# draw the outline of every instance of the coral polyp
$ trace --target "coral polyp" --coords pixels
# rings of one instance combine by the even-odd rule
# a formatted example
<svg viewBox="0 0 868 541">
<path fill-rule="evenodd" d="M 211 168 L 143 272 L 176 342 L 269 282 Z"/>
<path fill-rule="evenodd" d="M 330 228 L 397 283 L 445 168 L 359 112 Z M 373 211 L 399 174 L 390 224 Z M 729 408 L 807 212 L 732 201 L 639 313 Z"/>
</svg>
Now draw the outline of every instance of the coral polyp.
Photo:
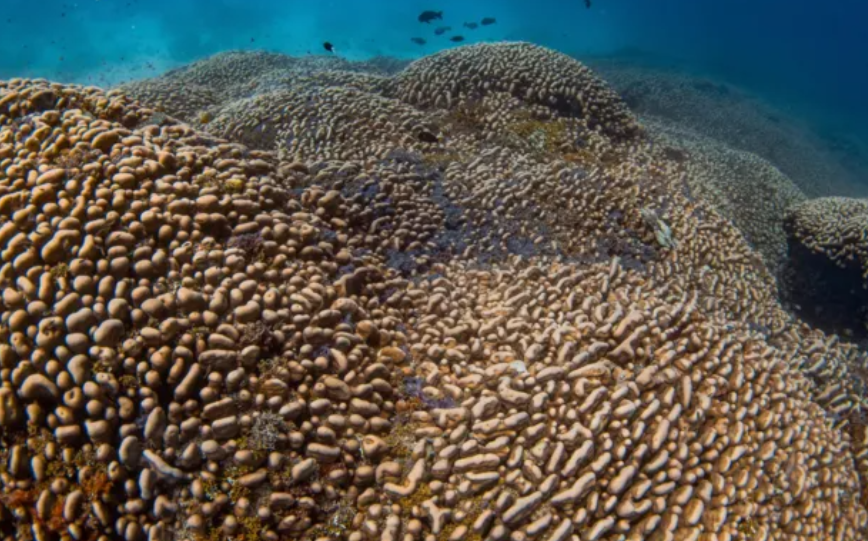
<svg viewBox="0 0 868 541">
<path fill-rule="evenodd" d="M 779 231 L 757 237 L 762 226 L 729 218 L 724 199 L 692 193 L 689 186 L 712 186 L 692 151 L 658 143 L 622 99 L 587 67 L 564 54 L 526 43 L 496 43 L 454 48 L 392 71 L 337 59 L 299 59 L 271 53 L 229 53 L 111 91 L 20 78 L 0 83 L 0 531 L 3 539 L 377 540 L 432 541 L 710 539 L 864 539 L 868 528 L 864 484 L 868 472 L 861 375 L 866 359 L 860 348 L 802 323 L 780 302 L 776 272 L 757 250 L 775 251 Z M 804 208 L 792 215 L 798 236 L 815 249 L 828 245 L 806 239 L 840 229 Z"/>
</svg>

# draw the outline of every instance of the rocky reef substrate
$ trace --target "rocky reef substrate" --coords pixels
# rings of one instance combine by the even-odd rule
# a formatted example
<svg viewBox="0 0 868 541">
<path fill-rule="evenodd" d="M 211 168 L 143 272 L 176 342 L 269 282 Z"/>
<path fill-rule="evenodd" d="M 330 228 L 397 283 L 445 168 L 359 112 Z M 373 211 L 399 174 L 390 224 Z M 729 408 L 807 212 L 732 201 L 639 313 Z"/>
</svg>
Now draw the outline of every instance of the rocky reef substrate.
<svg viewBox="0 0 868 541">
<path fill-rule="evenodd" d="M 865 356 L 856 346 L 795 319 L 781 304 L 773 273 L 736 224 L 694 190 L 697 180 L 677 145 L 659 145 L 622 100 L 585 66 L 556 52 L 522 42 L 462 47 L 417 61 L 401 70 L 256 53 L 226 53 L 152 80 L 109 91 L 28 80 L 0 82 L 0 530 L 4 539 L 252 540 L 461 540 L 862 539 L 868 530 L 868 433 L 863 414 Z"/>
<path fill-rule="evenodd" d="M 784 293 L 804 319 L 819 328 L 859 339 L 868 337 L 868 214 L 868 201 L 841 197 L 832 197 L 811 200 L 789 209 L 786 223 L 789 245 L 789 257 L 787 265 Z"/>
</svg>

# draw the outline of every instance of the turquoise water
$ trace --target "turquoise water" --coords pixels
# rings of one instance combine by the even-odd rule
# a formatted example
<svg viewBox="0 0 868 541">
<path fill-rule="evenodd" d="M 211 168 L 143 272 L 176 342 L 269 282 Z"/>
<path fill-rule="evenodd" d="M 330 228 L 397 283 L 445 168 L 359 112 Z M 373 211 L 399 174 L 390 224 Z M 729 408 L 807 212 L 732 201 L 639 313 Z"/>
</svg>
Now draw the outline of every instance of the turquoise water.
<svg viewBox="0 0 868 541">
<path fill-rule="evenodd" d="M 457 45 L 447 38 L 460 33 L 465 43 L 522 39 L 547 46 L 584 59 L 627 55 L 642 62 L 677 64 L 681 70 L 736 85 L 757 95 L 793 117 L 809 122 L 818 135 L 844 147 L 868 145 L 868 106 L 864 97 L 868 91 L 868 38 L 862 27 L 868 7 L 854 0 L 846 0 L 826 5 L 800 0 L 701 2 L 682 0 L 594 0 L 589 10 L 581 0 L 432 1 L 364 1 L 176 0 L 112 0 L 46 1 L 3 0 L 0 78 L 35 77 L 109 87 L 131 80 L 155 76 L 168 70 L 224 50 L 262 49 L 294 55 L 324 54 L 323 41 L 334 43 L 336 54 L 352 60 L 381 55 L 412 59 Z M 418 22 L 417 15 L 426 8 L 444 12 L 444 19 L 429 25 Z M 463 27 L 464 22 L 478 22 L 484 17 L 495 17 L 498 23 L 473 30 Z M 434 28 L 451 25 L 452 31 L 436 37 Z M 424 46 L 411 42 L 412 37 L 425 39 Z"/>
<path fill-rule="evenodd" d="M 490 40 L 529 40 L 576 55 L 605 54 L 633 48 L 693 62 L 694 66 L 771 95 L 775 100 L 797 103 L 808 112 L 852 120 L 852 125 L 862 125 L 868 117 L 864 96 L 868 85 L 868 42 L 864 28 L 868 6 L 855 0 L 827 3 L 775 0 L 760 2 L 737 0 L 722 2 L 683 0 L 595 0 L 588 10 L 580 0 L 377 1 L 225 0 L 94 0 L 60 1 L 3 0 L 3 38 L 0 42 L 0 77 L 33 76 L 106 85 L 147 76 L 222 50 L 262 48 L 292 54 L 320 53 L 323 40 L 334 43 L 339 54 L 352 59 L 381 54 L 410 58 L 455 45 L 431 32 L 440 22 L 424 26 L 415 19 L 422 9 L 444 10 L 444 25 L 452 26 L 470 42 Z M 488 16 L 497 17 L 496 25 L 468 31 L 461 24 Z M 428 41 L 420 47 L 409 40 L 420 36 Z"/>
</svg>

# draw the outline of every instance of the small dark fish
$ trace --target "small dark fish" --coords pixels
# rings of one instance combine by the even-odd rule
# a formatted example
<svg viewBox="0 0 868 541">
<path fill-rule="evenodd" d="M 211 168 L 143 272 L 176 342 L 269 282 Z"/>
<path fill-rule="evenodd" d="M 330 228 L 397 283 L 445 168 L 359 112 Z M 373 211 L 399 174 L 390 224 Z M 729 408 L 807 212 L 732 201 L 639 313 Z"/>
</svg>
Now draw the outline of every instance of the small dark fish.
<svg viewBox="0 0 868 541">
<path fill-rule="evenodd" d="M 426 44 L 426 40 L 422 38 L 416 37 L 414 37 L 410 40 L 414 43 L 421 46 Z"/>
<path fill-rule="evenodd" d="M 497 22 L 495 18 L 491 17 L 486 17 L 481 20 L 481 25 L 484 26 L 492 25 L 496 23 Z"/>
<path fill-rule="evenodd" d="M 464 41 L 465 38 L 463 36 L 457 35 L 450 38 L 450 41 L 455 42 L 460 42 Z"/>
<path fill-rule="evenodd" d="M 440 35 L 444 34 L 446 32 L 451 30 L 451 26 L 443 26 L 445 27 L 440 27 L 436 29 L 435 29 L 434 33 L 439 36 Z"/>
<path fill-rule="evenodd" d="M 590 9 L 591 7 L 591 0 L 584 0 L 584 1 L 586 8 Z"/>
<path fill-rule="evenodd" d="M 331 53 L 334 53 L 334 45 L 329 42 L 324 42 L 323 46 L 325 50 Z"/>
<path fill-rule="evenodd" d="M 475 30 L 479 26 L 477 23 L 473 22 L 465 22 L 463 26 L 471 30 Z"/>
<path fill-rule="evenodd" d="M 443 11 L 436 11 L 426 10 L 421 13 L 418 18 L 419 22 L 430 24 L 434 20 L 442 20 Z"/>
</svg>

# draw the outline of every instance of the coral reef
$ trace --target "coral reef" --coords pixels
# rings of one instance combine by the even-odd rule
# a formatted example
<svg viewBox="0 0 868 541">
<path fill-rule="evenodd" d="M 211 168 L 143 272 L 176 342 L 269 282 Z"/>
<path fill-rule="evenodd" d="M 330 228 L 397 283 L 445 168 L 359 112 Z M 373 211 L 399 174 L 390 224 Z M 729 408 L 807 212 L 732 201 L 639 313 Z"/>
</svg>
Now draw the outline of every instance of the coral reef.
<svg viewBox="0 0 868 541">
<path fill-rule="evenodd" d="M 538 104 L 555 109 L 563 116 L 582 118 L 590 129 L 598 129 L 610 136 L 630 137 L 640 129 L 634 117 L 616 94 L 586 67 L 568 56 L 529 43 L 502 43 L 498 44 L 481 44 L 447 50 L 418 60 L 396 75 L 386 93 L 399 97 L 404 101 L 422 107 L 435 106 L 451 108 L 463 101 L 474 101 L 492 93 L 506 93 L 530 103 Z"/>
<path fill-rule="evenodd" d="M 811 200 L 789 209 L 786 224 L 790 248 L 786 293 L 803 317 L 822 328 L 861 338 L 868 336 L 868 200 L 834 197 Z"/>
<path fill-rule="evenodd" d="M 462 540 L 863 539 L 868 533 L 868 427 L 863 421 L 865 355 L 855 346 L 807 326 L 782 308 L 773 275 L 739 230 L 709 202 L 689 196 L 683 155 L 648 138 L 625 105 L 580 63 L 527 43 L 463 47 L 418 61 L 396 74 L 278 56 L 229 54 L 113 92 L 20 79 L 0 83 L 0 438 L 0 535 L 5 539 L 180 539 Z M 214 96 L 207 124 L 179 90 L 185 82 L 202 88 L 189 97 Z M 274 131 L 256 139 L 242 127 L 266 121 Z M 282 116 L 285 105 L 310 109 Z"/>
<path fill-rule="evenodd" d="M 706 79 L 691 73 L 689 68 L 665 67 L 652 59 L 622 58 L 615 57 L 590 59 L 588 64 L 618 91 L 633 111 L 645 121 L 652 120 L 714 140 L 734 150 L 754 154 L 778 168 L 808 197 L 837 195 L 868 196 L 863 180 L 867 174 L 868 154 L 865 149 L 834 140 L 829 134 L 817 131 L 785 109 L 781 110 L 762 99 L 736 87 Z"/>
<path fill-rule="evenodd" d="M 733 221 L 755 250 L 761 254 L 772 273 L 778 275 L 787 255 L 787 242 L 784 225 L 787 209 L 806 200 L 806 196 L 791 180 L 770 163 L 755 154 L 734 149 L 720 142 L 683 128 L 653 120 L 646 120 L 645 125 L 649 133 L 676 159 L 683 163 L 685 183 L 690 196 L 709 202 L 719 213 Z"/>
<path fill-rule="evenodd" d="M 365 62 L 351 62 L 335 57 L 312 57 L 296 58 L 274 53 L 262 52 L 239 51 L 222 53 L 170 72 L 158 78 L 128 83 L 120 87 L 127 95 L 147 101 L 157 110 L 169 111 L 179 118 L 192 122 L 201 112 L 219 104 L 246 97 L 297 78 L 313 75 L 319 78 L 329 77 L 323 73 L 333 72 L 344 79 L 343 83 L 354 81 L 365 89 L 372 89 L 379 86 L 380 77 L 397 72 L 402 65 L 395 65 L 376 59 Z"/>
<path fill-rule="evenodd" d="M 811 200 L 791 208 L 788 214 L 788 228 L 793 238 L 810 251 L 821 253 L 835 264 L 843 268 L 849 266 L 856 267 L 864 282 L 868 276 L 868 240 L 865 235 L 868 230 L 868 200 L 839 197 L 830 197 Z"/>
</svg>

